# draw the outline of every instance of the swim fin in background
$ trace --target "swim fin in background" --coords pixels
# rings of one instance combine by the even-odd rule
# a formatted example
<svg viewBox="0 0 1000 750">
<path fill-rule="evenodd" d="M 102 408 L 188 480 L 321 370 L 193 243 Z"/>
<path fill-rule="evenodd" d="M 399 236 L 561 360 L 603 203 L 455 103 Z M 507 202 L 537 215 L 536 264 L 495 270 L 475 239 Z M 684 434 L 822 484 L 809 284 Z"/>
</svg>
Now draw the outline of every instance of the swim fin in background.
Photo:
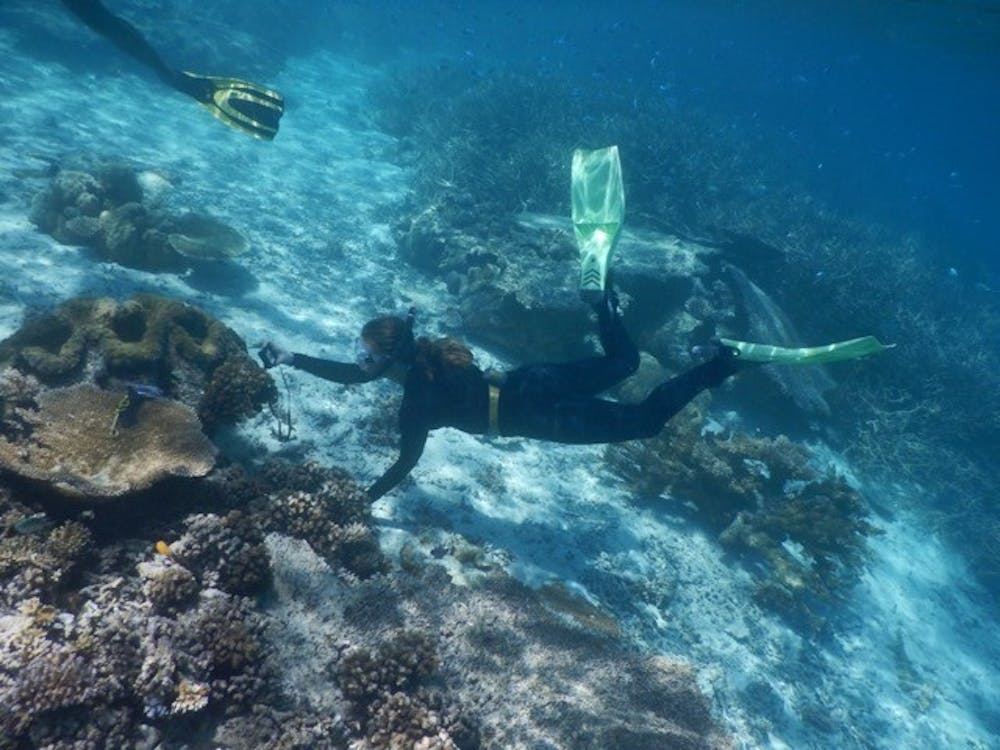
<svg viewBox="0 0 1000 750">
<path fill-rule="evenodd" d="M 205 107 L 214 116 L 229 126 L 264 140 L 272 140 L 277 133 L 284 106 L 283 97 L 278 92 L 241 79 L 200 75 L 183 71 L 175 88 L 189 95 Z"/>
<path fill-rule="evenodd" d="M 155 72 L 162 81 L 172 88 L 191 97 L 227 125 L 259 139 L 271 140 L 275 137 L 284 108 L 283 98 L 278 92 L 241 79 L 200 75 L 175 70 L 166 65 L 137 29 L 126 21 L 114 15 L 97 0 L 62 0 L 63 4 L 92 30 L 111 41 L 124 52 Z"/>
<path fill-rule="evenodd" d="M 895 344 L 885 345 L 872 336 L 862 337 L 815 347 L 789 348 L 771 345 L 746 342 L 723 338 L 718 339 L 720 344 L 738 350 L 740 359 L 746 362 L 786 364 L 819 364 L 847 360 L 878 353 L 895 346 Z"/>
</svg>

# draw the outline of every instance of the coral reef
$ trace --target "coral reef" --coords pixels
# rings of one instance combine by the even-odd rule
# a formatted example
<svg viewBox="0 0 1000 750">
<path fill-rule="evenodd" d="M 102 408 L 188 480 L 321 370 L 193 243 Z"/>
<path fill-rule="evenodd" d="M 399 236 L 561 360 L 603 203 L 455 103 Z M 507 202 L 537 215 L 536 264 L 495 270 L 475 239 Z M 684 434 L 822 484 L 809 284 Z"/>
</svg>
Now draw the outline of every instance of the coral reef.
<svg viewBox="0 0 1000 750">
<path fill-rule="evenodd" d="M 839 475 L 815 467 L 807 450 L 783 436 L 771 438 L 742 434 L 702 434 L 703 412 L 710 398 L 704 395 L 674 418 L 655 440 L 609 446 L 606 453 L 609 463 L 631 482 L 638 495 L 647 496 L 666 493 L 695 505 L 697 518 L 719 533 L 722 544 L 764 563 L 764 573 L 758 577 L 758 598 L 771 608 L 813 628 L 823 625 L 826 609 L 847 591 L 859 574 L 866 550 L 865 538 L 878 532 L 868 521 L 865 500 Z"/>
<path fill-rule="evenodd" d="M 77 298 L 64 303 L 50 313 L 27 321 L 18 331 L 0 343 L 0 365 L 11 365 L 49 385 L 65 384 L 93 379 L 103 386 L 133 382 L 151 383 L 195 409 L 207 431 L 255 413 L 278 395 L 273 380 L 251 360 L 241 339 L 229 328 L 193 306 L 175 300 L 149 295 L 139 295 L 121 303 L 107 298 Z"/>
<path fill-rule="evenodd" d="M 651 298 L 648 284 L 616 279 L 637 301 L 645 295 L 661 307 L 677 299 L 695 320 L 663 319 L 663 310 L 628 321 L 641 346 L 669 366 L 676 363 L 669 350 L 684 336 L 743 335 L 776 322 L 765 300 L 775 300 L 809 343 L 871 333 L 898 345 L 889 357 L 836 367 L 839 390 L 814 370 L 773 369 L 781 393 L 755 392 L 755 403 L 745 405 L 805 426 L 801 414 L 771 407 L 791 394 L 798 405 L 839 432 L 839 447 L 871 476 L 924 489 L 910 494 L 916 511 L 934 513 L 941 527 L 972 561 L 970 566 L 994 592 L 1000 592 L 1000 535 L 989 489 L 1000 481 L 1000 465 L 994 460 L 1000 441 L 1000 302 L 993 282 L 971 270 L 959 278 L 944 278 L 938 258 L 956 258 L 955 239 L 909 234 L 831 209 L 809 189 L 794 165 L 808 162 L 788 157 L 799 145 L 747 127 L 733 128 L 698 111 L 592 81 L 590 96 L 580 97 L 571 82 L 547 75 L 443 68 L 401 69 L 371 89 L 372 110 L 380 126 L 397 136 L 416 173 L 412 210 L 400 226 L 401 253 L 428 272 L 441 274 L 463 309 L 463 328 L 487 340 L 494 325 L 528 357 L 541 350 L 555 358 L 574 353 L 504 326 L 509 318 L 521 326 L 578 337 L 556 306 L 478 292 L 480 274 L 502 293 L 504 274 L 523 275 L 506 264 L 523 255 L 539 266 L 567 256 L 538 254 L 560 222 L 534 222 L 535 240 L 523 238 L 517 223 L 503 218 L 537 212 L 564 217 L 570 153 L 574 147 L 619 143 L 626 176 L 629 228 L 667 233 L 717 251 L 703 256 L 708 267 L 691 273 L 712 295 L 667 294 Z M 721 269 L 722 257 L 762 286 L 733 294 L 742 281 Z M 724 297 L 745 302 L 735 318 L 730 304 L 721 316 L 700 302 Z M 487 262 L 468 271 L 453 259 L 472 250 Z M 615 270 L 631 253 L 622 239 Z M 601 116 L 595 118 L 588 107 L 601 100 Z"/>
<path fill-rule="evenodd" d="M 0 436 L 12 442 L 23 440 L 30 434 L 35 411 L 38 409 L 37 398 L 41 391 L 41 385 L 37 379 L 11 367 L 0 371 Z"/>
<path fill-rule="evenodd" d="M 87 527 L 77 521 L 66 521 L 58 525 L 32 533 L 19 533 L 15 530 L 18 520 L 28 517 L 28 509 L 18 503 L 11 503 L 5 496 L 0 499 L 0 508 L 4 509 L 2 517 L 7 533 L 0 537 L 0 579 L 4 584 L 0 589 L 0 606 L 14 607 L 21 600 L 36 599 L 43 601 L 53 601 L 57 593 L 66 589 L 76 572 L 93 550 L 92 535 Z"/>
<path fill-rule="evenodd" d="M 276 599 L 272 613 L 283 619 L 299 611 L 295 600 L 305 596 L 316 603 L 300 639 L 276 645 L 286 662 L 297 664 L 295 678 L 305 693 L 328 682 L 331 666 L 341 693 L 350 701 L 347 723 L 361 748 L 477 748 L 544 747 L 556 750 L 594 750 L 608 748 L 722 750 L 730 745 L 715 729 L 706 697 L 699 691 L 691 668 L 679 662 L 636 654 L 608 634 L 593 632 L 550 612 L 534 592 L 502 574 L 486 575 L 473 587 L 455 586 L 444 570 L 431 563 L 412 574 L 378 577 L 354 584 L 333 583 L 331 574 L 309 560 L 316 556 L 305 546 L 269 537 L 275 567 Z M 332 657 L 332 665 L 316 656 Z"/>
<path fill-rule="evenodd" d="M 159 399 L 145 403 L 135 424 L 128 428 L 127 435 L 114 434 L 112 427 L 122 395 L 89 385 L 80 385 L 67 388 L 50 389 L 37 397 L 37 409 L 28 411 L 20 440 L 0 439 L 0 468 L 43 484 L 60 492 L 93 502 L 144 489 L 170 476 L 197 477 L 208 473 L 215 461 L 215 449 L 202 432 L 198 419 L 189 408 L 175 401 Z"/>
<path fill-rule="evenodd" d="M 280 532 L 307 541 L 314 550 L 334 566 L 362 577 L 367 577 L 383 570 L 387 567 L 372 529 L 367 497 L 360 486 L 345 477 L 329 481 L 313 492 L 300 491 L 280 492 L 271 496 L 263 513 L 265 530 Z"/>
<path fill-rule="evenodd" d="M 179 565 L 188 570 L 205 586 L 216 588 L 232 594 L 251 594 L 263 588 L 270 580 L 269 560 L 261 533 L 251 518 L 239 511 L 232 511 L 226 515 L 198 514 L 185 518 L 185 531 L 179 540 L 169 544 L 170 555 Z"/>
<path fill-rule="evenodd" d="M 140 565 L 147 593 L 152 580 L 159 589 L 147 602 L 138 592 L 138 577 L 104 575 L 69 599 L 73 609 L 61 609 L 31 597 L 0 607 L 0 732 L 8 742 L 28 742 L 37 747 L 137 747 L 151 736 L 187 738 L 198 722 L 212 725 L 218 716 L 242 714 L 257 702 L 277 703 L 264 631 L 266 622 L 249 601 L 210 588 L 191 591 L 191 580 L 173 579 L 178 587 L 165 599 L 166 579 Z M 6 593 L 11 591 L 10 571 L 0 571 Z"/>
<path fill-rule="evenodd" d="M 216 260 L 235 256 L 247 250 L 247 242 L 236 230 L 209 216 L 192 213 L 174 217 L 159 208 L 143 204 L 143 189 L 133 170 L 125 164 L 103 164 L 90 171 L 58 170 L 46 191 L 36 196 L 30 218 L 41 231 L 50 234 L 61 243 L 92 247 L 101 258 L 127 266 L 152 271 L 179 271 L 189 265 L 187 258 Z"/>
</svg>

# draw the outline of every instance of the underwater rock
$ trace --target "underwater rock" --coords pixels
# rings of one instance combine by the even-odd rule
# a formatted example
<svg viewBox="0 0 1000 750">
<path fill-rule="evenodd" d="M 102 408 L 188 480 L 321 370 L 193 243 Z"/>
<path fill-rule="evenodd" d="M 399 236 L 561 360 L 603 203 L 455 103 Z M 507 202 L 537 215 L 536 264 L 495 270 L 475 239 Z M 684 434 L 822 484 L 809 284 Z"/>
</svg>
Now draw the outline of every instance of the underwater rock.
<svg viewBox="0 0 1000 750">
<path fill-rule="evenodd" d="M 11 365 L 51 386 L 90 381 L 152 384 L 196 410 L 206 430 L 251 416 L 278 395 L 273 379 L 249 357 L 244 343 L 234 331 L 190 304 L 151 295 L 138 295 L 122 303 L 108 298 L 77 298 L 62 304 L 50 313 L 28 320 L 18 331 L 0 343 L 0 366 Z"/>
<path fill-rule="evenodd" d="M 17 441 L 0 440 L 0 468 L 21 477 L 36 481 L 69 496 L 98 502 L 147 488 L 168 477 L 199 477 L 209 473 L 215 461 L 215 448 L 202 432 L 199 420 L 191 409 L 178 402 L 166 399 L 156 399 L 143 404 L 133 425 L 117 436 L 112 430 L 122 398 L 122 393 L 101 390 L 91 385 L 81 385 L 45 391 L 37 397 L 37 409 L 31 412 L 25 434 Z"/>
</svg>

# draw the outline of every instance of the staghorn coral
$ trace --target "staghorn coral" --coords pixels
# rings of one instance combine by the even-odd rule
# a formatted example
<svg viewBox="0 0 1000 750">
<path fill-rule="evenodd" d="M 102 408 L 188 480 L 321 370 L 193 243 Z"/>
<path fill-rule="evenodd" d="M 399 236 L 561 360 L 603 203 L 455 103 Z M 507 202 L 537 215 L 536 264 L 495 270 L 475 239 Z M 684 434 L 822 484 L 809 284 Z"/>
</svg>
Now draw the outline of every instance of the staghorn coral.
<svg viewBox="0 0 1000 750">
<path fill-rule="evenodd" d="M 31 413 L 30 437 L 17 442 L 0 441 L 0 467 L 26 478 L 40 482 L 66 495 L 97 502 L 149 487 L 169 476 L 195 477 L 207 474 L 215 462 L 215 449 L 202 432 L 196 416 L 184 405 L 166 398 L 143 403 L 137 423 L 123 437 L 112 434 L 111 428 L 122 394 L 101 390 L 89 385 L 78 386 L 50 390 L 38 397 L 38 410 Z"/>
<path fill-rule="evenodd" d="M 179 540 L 171 545 L 171 556 L 181 565 L 197 576 L 203 586 L 220 589 L 231 594 L 250 594 L 263 588 L 270 580 L 269 558 L 260 530 L 248 516 L 239 511 L 232 511 L 226 515 L 200 514 L 189 516 L 185 521 L 186 530 Z"/>
</svg>

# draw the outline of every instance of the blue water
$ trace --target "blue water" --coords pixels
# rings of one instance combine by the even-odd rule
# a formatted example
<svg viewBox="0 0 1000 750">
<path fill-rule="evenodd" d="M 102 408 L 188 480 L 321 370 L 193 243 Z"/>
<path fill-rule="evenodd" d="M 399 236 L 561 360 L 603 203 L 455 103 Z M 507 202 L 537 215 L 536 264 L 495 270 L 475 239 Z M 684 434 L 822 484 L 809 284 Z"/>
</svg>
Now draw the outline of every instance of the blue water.
<svg viewBox="0 0 1000 750">
<path fill-rule="evenodd" d="M 547 3 L 543 6 L 484 2 L 448 2 L 379 4 L 366 11 L 355 5 L 347 15 L 358 23 L 334 32 L 350 47 L 379 60 L 406 54 L 472 66 L 522 66 L 574 76 L 585 90 L 590 81 L 633 90 L 639 108 L 649 99 L 666 98 L 680 106 L 701 108 L 732 122 L 733 129 L 764 135 L 776 152 L 789 155 L 796 172 L 833 205 L 904 230 L 926 233 L 937 249 L 936 264 L 1000 270 L 1000 198 L 995 182 L 1000 165 L 996 131 L 1000 116 L 1000 4 L 993 2 L 685 2 Z M 393 28 L 391 36 L 380 33 L 383 18 Z"/>
<path fill-rule="evenodd" d="M 0 139 L 2 227 L 0 338 L 15 331 L 25 313 L 78 295 L 153 292 L 190 300 L 232 326 L 251 346 L 273 336 L 295 350 L 343 358 L 367 316 L 416 303 L 424 329 L 464 335 L 442 283 L 400 262 L 393 229 L 407 207 L 413 166 L 367 115 L 365 91 L 387 69 L 454 68 L 484 79 L 503 69 L 564 78 L 599 117 L 604 93 L 631 103 L 631 111 L 697 111 L 739 142 L 755 143 L 765 161 L 831 212 L 919 240 L 919 263 L 940 293 L 918 312 L 947 314 L 964 302 L 961 334 L 970 339 L 947 387 L 967 395 L 980 365 L 995 354 L 997 342 L 972 335 L 996 329 L 996 290 L 1000 288 L 1000 148 L 1000 2 L 483 2 L 109 2 L 108 6 L 132 19 L 173 64 L 260 79 L 284 92 L 288 109 L 274 143 L 253 142 L 215 122 L 68 19 L 58 3 L 19 1 L 0 8 Z M 929 499 L 885 468 L 888 477 L 859 477 L 880 534 L 869 541 L 870 559 L 823 639 L 803 632 L 750 601 L 748 572 L 680 507 L 638 503 L 598 450 L 526 442 L 496 446 L 445 430 L 433 436 L 413 478 L 376 508 L 386 548 L 397 550 L 425 535 L 461 534 L 480 541 L 526 584 L 568 580 L 626 623 L 630 648 L 677 655 L 701 669 L 717 719 L 742 748 L 907 747 L 995 747 L 1000 720 L 992 695 L 1000 669 L 996 632 L 996 572 L 975 567 L 989 533 L 956 539 L 952 515 L 968 533 L 998 522 L 955 489 Z M 168 205 L 208 209 L 246 232 L 253 249 L 228 273 L 150 274 L 92 260 L 37 233 L 27 220 L 33 184 L 10 175 L 37 164 L 33 155 L 70 159 L 79 153 L 122 156 L 163 183 Z M 301 417 L 291 456 L 346 467 L 360 479 L 377 477 L 394 456 L 394 446 L 370 444 L 367 420 L 389 390 L 344 389 L 292 374 Z M 851 472 L 850 462 L 826 448 L 846 426 L 834 417 L 804 427 L 817 462 Z M 976 419 L 978 445 L 955 444 L 988 468 L 1000 443 L 996 417 Z M 895 366 L 891 355 L 836 373 L 850 386 Z M 801 297 L 821 312 L 835 282 L 818 275 Z M 281 451 L 259 419 L 242 438 L 264 451 Z M 753 427 L 788 426 L 792 406 L 761 406 L 774 412 Z M 919 412 L 920 405 L 892 393 L 871 408 Z M 752 414 L 753 393 L 735 391 L 719 402 Z M 920 334 L 897 342 L 909 357 L 931 347 Z M 927 330 L 953 342 L 958 334 L 930 317 Z M 775 296 L 794 282 L 762 276 Z M 913 332 L 896 318 L 880 330 Z M 932 467 L 948 484 L 954 466 Z M 830 329 L 842 330 L 854 321 L 833 320 Z M 720 409 L 716 426 L 736 417 Z M 506 365 L 500 349 L 484 355 Z M 659 299 L 637 302 L 652 312 Z"/>
</svg>

